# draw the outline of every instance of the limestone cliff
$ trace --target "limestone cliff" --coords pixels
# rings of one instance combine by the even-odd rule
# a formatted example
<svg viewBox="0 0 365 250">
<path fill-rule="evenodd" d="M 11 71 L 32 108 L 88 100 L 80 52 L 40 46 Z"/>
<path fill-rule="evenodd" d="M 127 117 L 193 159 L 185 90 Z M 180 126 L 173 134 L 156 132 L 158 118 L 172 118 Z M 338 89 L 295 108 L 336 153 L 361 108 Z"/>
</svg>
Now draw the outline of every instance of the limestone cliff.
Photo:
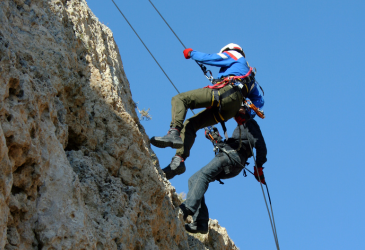
<svg viewBox="0 0 365 250">
<path fill-rule="evenodd" d="M 148 141 L 148 137 L 139 121 L 121 59 L 111 31 L 94 16 L 84 0 L 1 0 L 0 5 L 0 187 L 0 249 L 237 249 L 223 228 L 214 220 L 210 222 L 210 233 L 205 236 L 199 235 L 194 237 L 185 233 L 181 216 L 178 212 L 179 200 L 174 189 L 164 177 Z"/>
</svg>

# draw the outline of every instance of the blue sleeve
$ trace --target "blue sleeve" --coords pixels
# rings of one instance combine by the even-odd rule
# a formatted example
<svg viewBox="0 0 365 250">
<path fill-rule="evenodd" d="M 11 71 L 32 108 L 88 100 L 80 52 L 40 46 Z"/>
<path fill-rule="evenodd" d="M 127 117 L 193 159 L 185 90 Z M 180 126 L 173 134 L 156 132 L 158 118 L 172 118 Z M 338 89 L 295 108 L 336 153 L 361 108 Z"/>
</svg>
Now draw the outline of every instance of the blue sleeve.
<svg viewBox="0 0 365 250">
<path fill-rule="evenodd" d="M 200 52 L 199 52 L 193 50 L 190 55 L 192 59 L 198 62 L 209 65 L 213 66 L 224 67 L 228 67 L 236 61 L 230 57 L 226 55 L 221 53 L 215 54 L 208 54 Z"/>
<path fill-rule="evenodd" d="M 248 96 L 247 98 L 250 99 L 255 106 L 261 109 L 264 105 L 264 101 L 263 97 L 257 87 L 257 85 L 256 83 L 254 87 Z M 250 114 L 251 118 L 255 117 L 256 114 L 254 110 L 250 110 Z"/>
</svg>

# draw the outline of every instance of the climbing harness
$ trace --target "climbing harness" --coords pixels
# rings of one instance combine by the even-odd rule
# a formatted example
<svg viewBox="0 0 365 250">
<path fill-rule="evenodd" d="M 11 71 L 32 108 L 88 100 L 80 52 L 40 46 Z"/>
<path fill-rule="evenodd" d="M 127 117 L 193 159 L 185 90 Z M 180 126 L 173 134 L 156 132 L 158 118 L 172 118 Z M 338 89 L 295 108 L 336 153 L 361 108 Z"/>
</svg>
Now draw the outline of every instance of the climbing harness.
<svg viewBox="0 0 365 250">
<path fill-rule="evenodd" d="M 212 89 L 212 103 L 210 107 L 207 109 L 211 109 L 213 113 L 213 116 L 216 122 L 221 124 L 224 134 L 225 138 L 228 139 L 227 129 L 225 125 L 225 120 L 221 113 L 221 101 L 225 98 L 235 93 L 239 90 L 237 86 L 233 86 L 222 94 L 221 95 L 219 89 Z"/>
<path fill-rule="evenodd" d="M 221 124 L 224 134 L 225 138 L 228 139 L 228 136 L 224 118 L 221 114 L 221 100 L 237 92 L 241 93 L 242 101 L 246 95 L 252 90 L 254 84 L 251 85 L 249 89 L 248 84 L 255 81 L 253 70 L 251 66 L 249 71 L 246 75 L 242 76 L 229 76 L 219 80 L 216 80 L 216 82 L 213 86 L 209 85 L 203 88 L 212 89 L 212 104 L 211 106 L 213 113 L 214 118 L 216 122 Z M 232 86 L 232 88 L 222 94 L 221 95 L 219 90 L 227 86 Z M 252 102 L 250 101 L 253 106 Z"/>
<path fill-rule="evenodd" d="M 241 82 L 237 84 L 241 90 L 245 84 L 250 82 L 255 79 L 254 78 L 250 76 L 252 72 L 252 67 L 250 67 L 249 71 L 246 75 L 242 76 L 231 76 L 225 77 L 222 79 L 217 79 L 214 85 L 212 86 L 209 85 L 203 88 L 215 89 L 219 89 L 224 87 L 228 84 L 235 84 L 236 80 L 237 81 Z M 247 91 L 248 92 L 249 92 L 248 88 L 246 85 Z"/>
</svg>

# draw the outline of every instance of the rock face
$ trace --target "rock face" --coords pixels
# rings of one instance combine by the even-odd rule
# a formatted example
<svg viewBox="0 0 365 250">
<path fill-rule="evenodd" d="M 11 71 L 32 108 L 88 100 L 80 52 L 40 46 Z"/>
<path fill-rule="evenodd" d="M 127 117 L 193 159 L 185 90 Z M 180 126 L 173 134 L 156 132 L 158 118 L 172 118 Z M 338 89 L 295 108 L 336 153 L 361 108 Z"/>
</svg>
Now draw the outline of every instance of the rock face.
<svg viewBox="0 0 365 250">
<path fill-rule="evenodd" d="M 0 249 L 237 249 L 223 228 L 215 221 L 210 221 L 210 234 L 190 236 L 185 232 L 182 218 L 178 214 L 179 199 L 170 183 L 165 179 L 135 110 L 135 106 L 119 53 L 110 30 L 98 21 L 83 0 L 1 0 L 0 5 L 0 190 Z"/>
</svg>

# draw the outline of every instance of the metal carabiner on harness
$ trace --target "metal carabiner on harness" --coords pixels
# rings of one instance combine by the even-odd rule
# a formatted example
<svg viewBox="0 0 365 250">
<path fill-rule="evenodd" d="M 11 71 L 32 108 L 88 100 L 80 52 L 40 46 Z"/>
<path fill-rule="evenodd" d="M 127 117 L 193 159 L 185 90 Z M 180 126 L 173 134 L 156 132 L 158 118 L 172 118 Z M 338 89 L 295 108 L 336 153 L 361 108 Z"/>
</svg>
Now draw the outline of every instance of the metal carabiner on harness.
<svg viewBox="0 0 365 250">
<path fill-rule="evenodd" d="M 204 67 L 204 65 L 197 62 L 198 66 L 199 65 L 207 79 L 212 83 L 213 79 L 214 79 L 211 71 L 209 69 L 208 71 L 205 65 Z M 209 77 L 207 74 L 208 72 L 210 75 Z"/>
</svg>

